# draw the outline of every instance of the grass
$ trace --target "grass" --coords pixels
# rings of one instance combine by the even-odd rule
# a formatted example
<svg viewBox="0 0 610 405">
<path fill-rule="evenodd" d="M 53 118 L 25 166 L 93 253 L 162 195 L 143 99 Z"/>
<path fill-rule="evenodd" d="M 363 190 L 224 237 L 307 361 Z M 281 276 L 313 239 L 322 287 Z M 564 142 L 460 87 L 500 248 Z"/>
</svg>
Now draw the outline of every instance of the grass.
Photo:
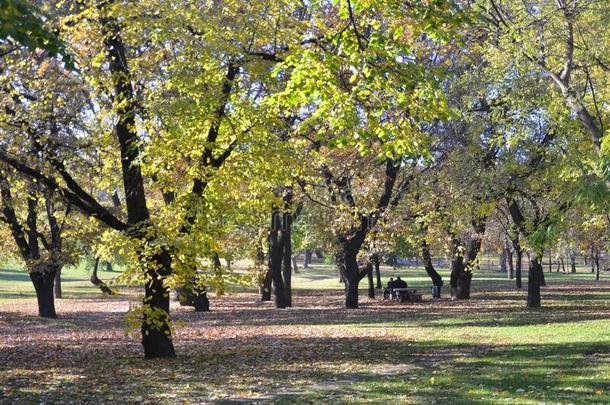
<svg viewBox="0 0 610 405">
<path fill-rule="evenodd" d="M 363 288 L 360 310 L 343 310 L 341 285 L 335 273 L 328 265 L 318 264 L 294 276 L 294 309 L 275 310 L 271 303 L 260 303 L 254 290 L 246 289 L 212 301 L 212 312 L 198 313 L 172 304 L 178 358 L 168 361 L 142 361 L 138 339 L 124 336 L 124 314 L 137 298 L 129 289 L 121 297 L 102 297 L 88 282 L 84 268 L 65 273 L 68 299 L 58 300 L 59 320 L 42 320 L 35 317 L 35 300 L 25 295 L 14 301 L 9 295 L 31 289 L 26 275 L 12 271 L 0 271 L 0 358 L 0 402 L 39 403 L 113 403 L 271 403 L 290 404 L 313 403 L 388 403 L 491 404 L 502 403 L 535 404 L 610 404 L 610 276 L 605 272 L 598 283 L 585 270 L 576 274 L 546 273 L 548 286 L 543 289 L 543 309 L 525 310 L 526 291 L 516 291 L 502 273 L 483 271 L 475 273 L 471 301 L 430 300 L 429 280 L 423 270 L 383 268 L 384 284 L 389 276 L 400 276 L 425 293 L 423 304 L 399 304 L 367 299 Z M 448 285 L 447 269 L 440 270 Z"/>
</svg>

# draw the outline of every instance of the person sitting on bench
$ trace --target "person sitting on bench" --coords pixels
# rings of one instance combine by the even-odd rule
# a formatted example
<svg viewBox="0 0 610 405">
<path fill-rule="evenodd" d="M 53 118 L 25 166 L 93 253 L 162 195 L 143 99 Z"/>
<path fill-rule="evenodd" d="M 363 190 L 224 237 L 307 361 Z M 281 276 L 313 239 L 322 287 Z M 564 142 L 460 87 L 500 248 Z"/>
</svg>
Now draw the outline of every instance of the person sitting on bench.
<svg viewBox="0 0 610 405">
<path fill-rule="evenodd" d="M 394 284 L 395 282 L 393 278 L 390 278 L 387 284 L 387 286 L 383 293 L 384 295 L 384 299 L 388 299 L 391 295 L 393 287 L 394 289 Z"/>
<path fill-rule="evenodd" d="M 394 281 L 393 288 L 393 289 L 400 288 L 407 288 L 408 286 L 408 284 L 403 280 L 399 277 L 396 277 L 398 278 Z"/>
</svg>

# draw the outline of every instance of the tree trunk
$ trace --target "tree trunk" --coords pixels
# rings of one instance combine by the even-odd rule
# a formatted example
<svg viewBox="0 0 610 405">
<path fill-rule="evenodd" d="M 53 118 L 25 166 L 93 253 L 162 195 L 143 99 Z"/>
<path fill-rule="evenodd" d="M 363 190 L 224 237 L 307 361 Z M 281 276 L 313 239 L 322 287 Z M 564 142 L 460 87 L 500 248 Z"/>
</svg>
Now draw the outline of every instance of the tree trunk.
<svg viewBox="0 0 610 405">
<path fill-rule="evenodd" d="M 106 261 L 105 264 L 107 273 L 108 272 L 113 272 L 113 267 L 111 262 L 110 261 Z"/>
<path fill-rule="evenodd" d="M 540 277 L 543 272 L 541 262 L 541 257 L 537 255 L 532 261 L 531 259 L 528 275 L 528 285 L 527 308 L 537 308 L 541 306 L 541 298 L 540 293 L 541 281 L 541 277 Z"/>
<path fill-rule="evenodd" d="M 317 258 L 320 259 L 324 259 L 324 255 L 321 249 L 315 249 L 314 252 Z"/>
<path fill-rule="evenodd" d="M 564 272 L 565 274 L 566 270 L 564 259 L 563 257 L 560 257 L 560 259 L 562 271 L 563 272 Z"/>
<path fill-rule="evenodd" d="M 600 277 L 600 271 L 599 254 L 599 250 L 597 250 L 595 255 L 594 258 L 594 262 L 596 270 L 596 275 L 595 280 L 598 281 L 599 281 Z"/>
<path fill-rule="evenodd" d="M 443 286 L 443 281 L 440 275 L 435 269 L 432 262 L 429 246 L 425 240 L 423 240 L 421 245 L 422 259 L 425 270 L 427 274 L 431 279 L 434 286 L 439 288 Z"/>
<path fill-rule="evenodd" d="M 283 249 L 280 231 L 282 224 L 282 217 L 278 209 L 274 208 L 272 213 L 271 228 L 269 235 L 269 270 L 273 283 L 276 308 L 281 309 L 286 307 L 285 296 L 284 281 L 282 275 Z"/>
<path fill-rule="evenodd" d="M 62 272 L 60 268 L 56 271 L 55 275 L 54 286 L 54 294 L 56 299 L 61 299 L 62 297 L 61 273 Z"/>
<path fill-rule="evenodd" d="M 30 277 L 35 289 L 37 299 L 39 316 L 47 318 L 57 318 L 54 302 L 54 285 L 55 275 L 57 271 L 56 266 L 41 264 L 35 266 L 29 273 Z"/>
<path fill-rule="evenodd" d="M 521 247 L 519 243 L 515 248 L 516 256 L 515 274 L 516 282 L 516 288 L 521 290 L 522 286 L 522 264 L 523 252 L 521 249 Z"/>
<path fill-rule="evenodd" d="M 305 249 L 304 254 L 304 259 L 303 266 L 305 269 L 309 268 L 309 263 L 310 265 L 312 257 L 312 253 L 313 253 L 311 249 Z"/>
<path fill-rule="evenodd" d="M 572 273 L 576 273 L 576 259 L 574 254 L 573 253 L 570 255 L 571 265 L 571 271 Z"/>
<path fill-rule="evenodd" d="M 373 274 L 373 267 L 372 263 L 369 263 L 367 267 L 368 289 L 368 295 L 369 299 L 375 299 L 375 286 Z"/>
<path fill-rule="evenodd" d="M 292 307 L 292 290 L 291 286 L 292 266 L 292 256 L 291 233 L 291 214 L 284 214 L 283 216 L 282 243 L 281 243 L 283 250 L 283 262 L 282 267 L 284 286 L 284 302 L 286 307 Z"/>
<path fill-rule="evenodd" d="M 552 252 L 549 248 L 549 256 L 548 263 L 549 269 L 549 273 L 552 272 Z"/>
<path fill-rule="evenodd" d="M 299 273 L 298 269 L 297 256 L 293 256 L 291 260 L 292 262 L 292 268 L 294 273 L 297 274 Z"/>
<path fill-rule="evenodd" d="M 456 299 L 470 299 L 470 291 L 472 279 L 472 271 L 463 271 L 459 273 L 457 282 L 456 295 Z"/>
<path fill-rule="evenodd" d="M 383 288 L 380 271 L 380 262 L 379 255 L 374 253 L 373 258 L 373 264 L 375 272 L 376 278 L 376 288 L 379 289 L 383 289 Z"/>
<path fill-rule="evenodd" d="M 507 256 L 507 251 L 505 247 L 504 247 L 500 256 L 499 261 L 500 267 L 500 271 L 504 273 L 507 272 L 507 266 L 506 262 Z"/>
<path fill-rule="evenodd" d="M 343 279 L 346 297 L 345 302 L 345 307 L 349 309 L 357 309 L 359 306 L 359 293 L 358 291 L 359 283 L 362 278 L 357 261 L 357 250 L 354 250 L 348 243 L 342 246 L 342 250 L 335 255 L 335 260 L 340 274 Z"/>
<path fill-rule="evenodd" d="M 142 331 L 142 346 L 143 344 L 146 359 L 175 357 L 175 353 L 169 324 L 170 320 L 169 310 L 170 300 L 169 290 L 163 284 L 164 279 L 171 273 L 171 257 L 168 252 L 164 251 L 154 256 L 154 266 L 150 266 L 147 270 L 148 280 L 145 284 L 145 294 L 144 303 L 146 307 L 143 314 Z M 142 258 L 141 262 L 146 262 L 147 258 Z"/>
<path fill-rule="evenodd" d="M 514 277 L 514 269 L 513 256 L 513 252 L 508 245 L 508 241 L 506 244 L 507 255 L 508 269 L 508 279 L 513 279 Z"/>
<path fill-rule="evenodd" d="M 102 293 L 110 295 L 115 295 L 116 293 L 110 288 L 101 280 L 98 277 L 98 270 L 100 259 L 96 257 L 90 281 L 102 291 Z"/>
<path fill-rule="evenodd" d="M 263 279 L 263 284 L 259 287 L 259 291 L 261 295 L 261 301 L 265 302 L 266 301 L 271 301 L 272 276 L 272 271 L 268 268 L 266 272 L 264 280 Z"/>
</svg>

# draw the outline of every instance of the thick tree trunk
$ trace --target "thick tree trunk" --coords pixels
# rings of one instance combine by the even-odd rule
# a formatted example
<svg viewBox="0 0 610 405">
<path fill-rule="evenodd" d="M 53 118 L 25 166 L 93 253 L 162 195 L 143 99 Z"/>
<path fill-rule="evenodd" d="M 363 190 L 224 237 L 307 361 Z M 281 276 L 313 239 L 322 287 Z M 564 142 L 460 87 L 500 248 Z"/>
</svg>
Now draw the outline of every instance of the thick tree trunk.
<svg viewBox="0 0 610 405">
<path fill-rule="evenodd" d="M 359 306 L 359 294 L 358 290 L 359 280 L 355 279 L 350 280 L 344 277 L 345 288 L 346 294 L 345 306 L 349 309 L 357 309 Z"/>
<path fill-rule="evenodd" d="M 457 281 L 456 294 L 456 299 L 470 299 L 470 293 L 472 278 L 472 272 L 463 270 L 459 273 Z"/>
<path fill-rule="evenodd" d="M 161 252 L 154 258 L 155 264 L 147 269 L 148 280 L 145 284 L 145 293 L 144 304 L 146 307 L 143 314 L 142 331 L 142 344 L 144 349 L 146 359 L 175 357 L 175 353 L 169 324 L 170 320 L 169 310 L 170 298 L 169 291 L 163 284 L 164 279 L 171 273 L 171 257 L 168 252 Z M 141 261 L 145 262 L 146 258 Z"/>
<path fill-rule="evenodd" d="M 273 283 L 276 309 L 286 308 L 285 295 L 284 280 L 282 276 L 283 249 L 280 231 L 282 224 L 282 217 L 279 211 L 279 209 L 275 208 L 272 213 L 271 226 L 269 237 L 269 270 Z"/>
<path fill-rule="evenodd" d="M 37 299 L 39 316 L 47 318 L 57 318 L 54 302 L 54 282 L 57 269 L 53 266 L 42 264 L 33 267 L 29 274 L 35 289 Z"/>
<path fill-rule="evenodd" d="M 358 292 L 359 283 L 362 278 L 356 257 L 357 257 L 357 251 L 351 250 L 349 245 L 344 245 L 341 250 L 335 256 L 335 260 L 344 284 L 346 298 L 345 301 L 345 307 L 349 309 L 355 309 L 359 307 L 359 290 Z"/>
<path fill-rule="evenodd" d="M 375 272 L 376 278 L 376 288 L 379 289 L 383 289 L 383 288 L 380 271 L 380 262 L 379 255 L 374 253 L 373 258 L 373 264 Z"/>
<path fill-rule="evenodd" d="M 566 270 L 564 259 L 563 257 L 560 257 L 560 259 L 562 271 L 563 272 L 564 272 L 565 274 Z"/>
<path fill-rule="evenodd" d="M 537 308 L 541 306 L 541 297 L 540 293 L 541 283 L 541 276 L 543 273 L 541 262 L 541 257 L 537 256 L 532 260 L 530 261 L 530 265 L 528 275 L 528 285 L 527 308 Z"/>
<path fill-rule="evenodd" d="M 56 299 L 61 299 L 62 297 L 61 273 L 61 268 L 60 268 L 56 271 L 55 275 L 54 286 L 54 294 Z"/>
</svg>

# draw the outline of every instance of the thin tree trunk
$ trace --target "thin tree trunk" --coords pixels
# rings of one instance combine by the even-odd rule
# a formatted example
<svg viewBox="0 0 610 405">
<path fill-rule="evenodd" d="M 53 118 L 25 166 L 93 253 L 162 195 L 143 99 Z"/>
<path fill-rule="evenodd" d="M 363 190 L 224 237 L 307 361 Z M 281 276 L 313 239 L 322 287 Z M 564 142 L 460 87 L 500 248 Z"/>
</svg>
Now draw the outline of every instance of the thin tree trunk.
<svg viewBox="0 0 610 405">
<path fill-rule="evenodd" d="M 516 284 L 516 288 L 521 290 L 522 286 L 522 266 L 523 252 L 522 250 L 519 242 L 518 241 L 516 247 L 515 245 L 516 261 L 515 272 Z"/>
<path fill-rule="evenodd" d="M 513 253 L 513 252 L 507 240 L 505 242 L 505 247 L 507 254 L 508 273 L 507 275 L 508 279 L 513 279 L 514 275 Z"/>
<path fill-rule="evenodd" d="M 576 259 L 574 254 L 573 253 L 570 255 L 571 263 L 571 271 L 572 273 L 576 273 Z"/>
<path fill-rule="evenodd" d="M 304 259 L 303 266 L 305 269 L 309 268 L 310 262 L 311 264 L 312 254 L 313 254 L 312 249 L 305 249 L 304 254 Z"/>
<path fill-rule="evenodd" d="M 260 286 L 259 291 L 261 295 L 261 301 L 265 302 L 266 301 L 271 301 L 272 276 L 272 272 L 271 272 L 270 268 L 267 268 L 263 282 L 262 286 Z"/>
<path fill-rule="evenodd" d="M 421 247 L 422 259 L 425 271 L 432 281 L 433 285 L 437 287 L 442 287 L 444 283 L 441 276 L 435 269 L 432 262 L 429 246 L 425 240 L 422 240 Z"/>
<path fill-rule="evenodd" d="M 292 256 L 291 233 L 291 225 L 292 215 L 287 213 L 283 215 L 283 226 L 281 240 L 282 238 L 283 258 L 282 269 L 284 285 L 284 300 L 286 307 L 292 307 L 292 289 L 291 285 L 292 269 Z"/>
<path fill-rule="evenodd" d="M 297 256 L 293 256 L 291 260 L 292 260 L 292 268 L 294 273 L 297 274 L 299 273 L 298 269 Z"/>
<path fill-rule="evenodd" d="M 110 288 L 101 280 L 98 277 L 98 269 L 100 260 L 98 256 L 97 258 L 96 256 L 94 266 L 90 280 L 90 281 L 102 291 L 102 293 L 110 295 L 115 295 L 116 293 Z"/>
<path fill-rule="evenodd" d="M 505 247 L 503 247 L 502 252 L 499 258 L 500 272 L 507 272 L 507 266 L 506 262 L 507 256 L 507 252 Z"/>
<path fill-rule="evenodd" d="M 566 269 L 564 259 L 563 257 L 560 257 L 562 272 L 566 273 Z"/>
<path fill-rule="evenodd" d="M 549 250 L 549 258 L 548 260 L 549 272 L 552 272 L 552 253 L 550 249 Z"/>
<path fill-rule="evenodd" d="M 383 289 L 383 288 L 380 271 L 380 261 L 378 253 L 377 253 L 373 255 L 373 264 L 375 272 L 376 278 L 376 288 L 379 289 Z"/>
<path fill-rule="evenodd" d="M 56 299 L 61 299 L 62 297 L 61 273 L 61 269 L 58 269 L 55 274 L 54 287 L 54 294 Z"/>
<path fill-rule="evenodd" d="M 599 281 L 600 277 L 600 271 L 599 254 L 599 250 L 597 250 L 594 259 L 594 261 L 596 269 L 596 275 L 595 280 L 598 281 Z"/>
</svg>

